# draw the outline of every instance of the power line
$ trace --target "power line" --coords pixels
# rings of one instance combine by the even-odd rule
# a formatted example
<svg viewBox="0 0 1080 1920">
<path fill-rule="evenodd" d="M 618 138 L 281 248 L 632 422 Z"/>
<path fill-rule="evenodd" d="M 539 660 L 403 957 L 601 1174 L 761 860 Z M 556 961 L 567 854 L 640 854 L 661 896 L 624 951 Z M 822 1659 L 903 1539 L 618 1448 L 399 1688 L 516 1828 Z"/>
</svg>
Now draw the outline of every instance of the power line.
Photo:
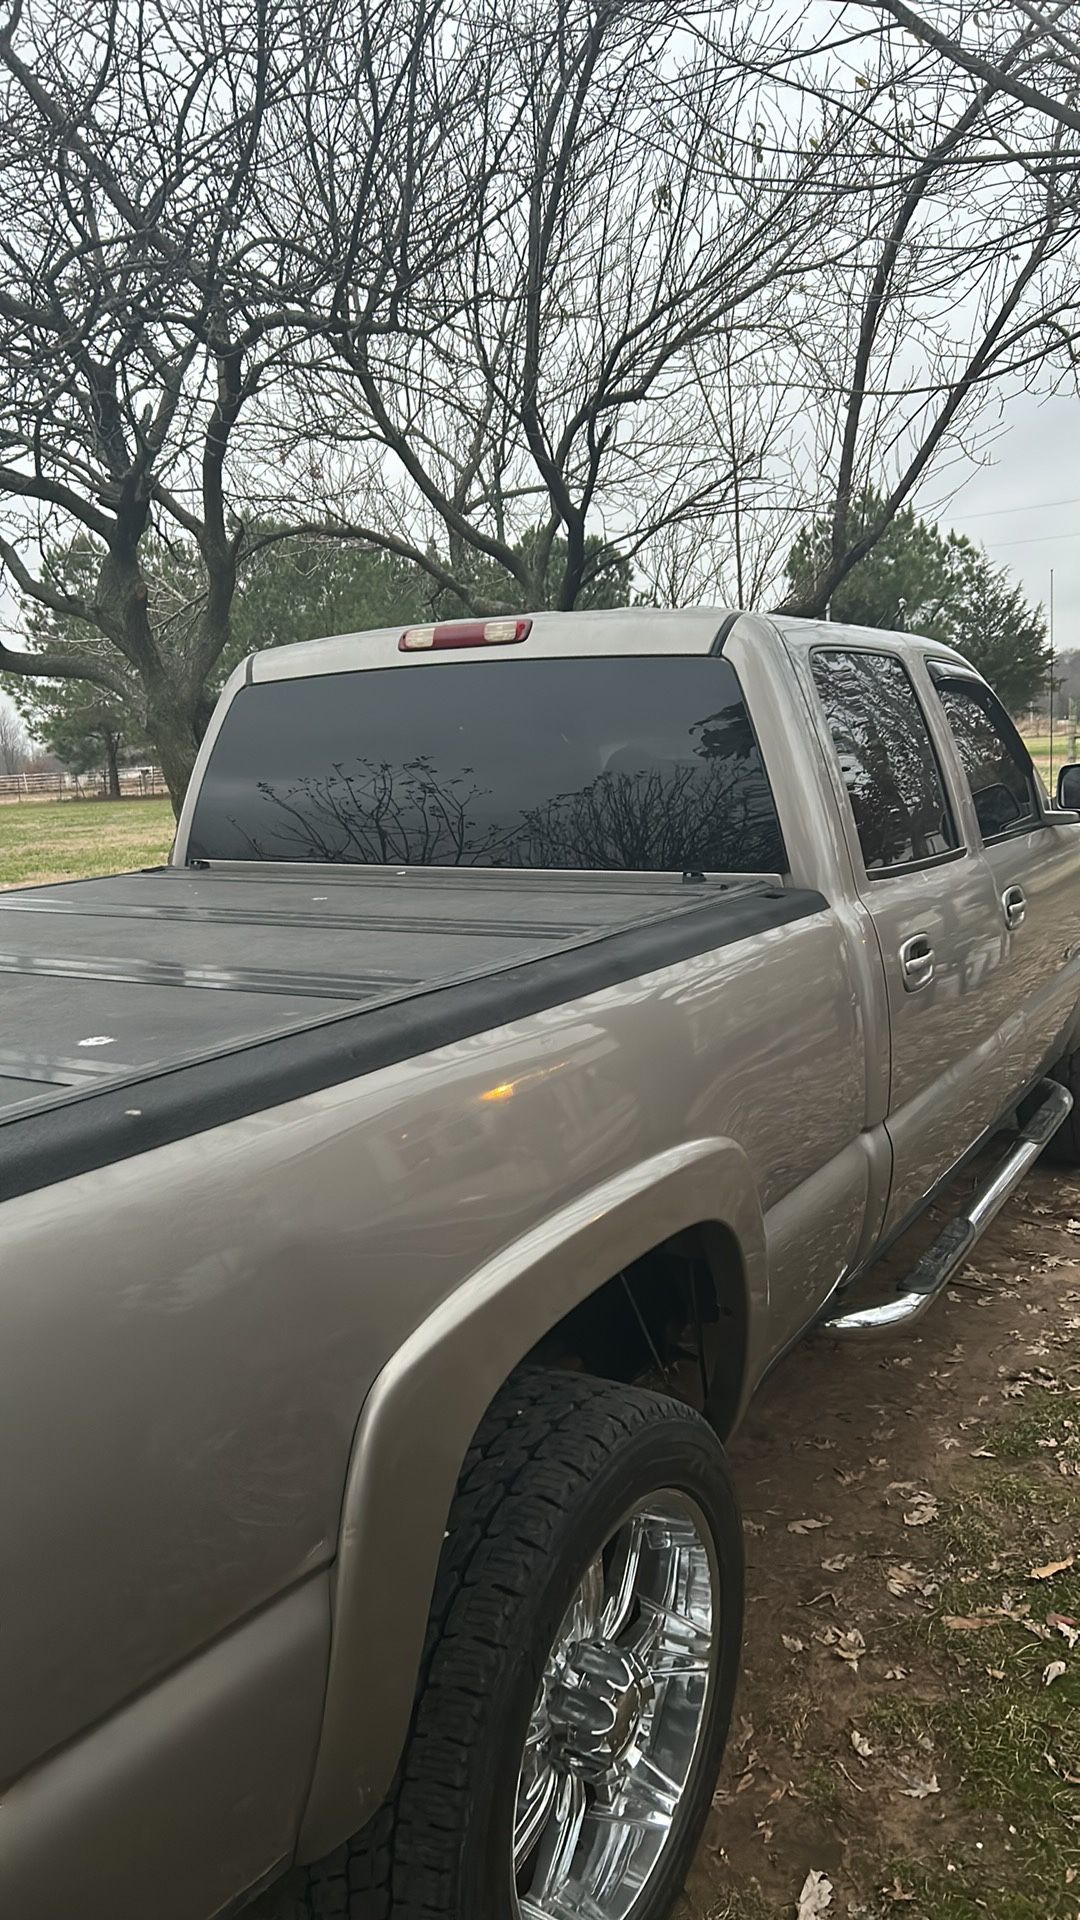
<svg viewBox="0 0 1080 1920">
<path fill-rule="evenodd" d="M 984 510 L 977 510 L 964 513 L 962 508 L 957 508 L 954 503 L 954 510 L 959 511 L 967 518 L 993 517 L 1023 512 L 1041 511 L 1067 505 L 1080 504 L 1080 496 L 1047 503 L 1034 503 L 1027 505 Z"/>
<path fill-rule="evenodd" d="M 1080 538 L 1080 529 L 1070 532 L 1051 535 L 1035 536 L 1023 539 L 994 542 L 995 548 L 1019 545 L 1034 544 L 1039 544 L 1051 541 L 1074 539 Z"/>
</svg>

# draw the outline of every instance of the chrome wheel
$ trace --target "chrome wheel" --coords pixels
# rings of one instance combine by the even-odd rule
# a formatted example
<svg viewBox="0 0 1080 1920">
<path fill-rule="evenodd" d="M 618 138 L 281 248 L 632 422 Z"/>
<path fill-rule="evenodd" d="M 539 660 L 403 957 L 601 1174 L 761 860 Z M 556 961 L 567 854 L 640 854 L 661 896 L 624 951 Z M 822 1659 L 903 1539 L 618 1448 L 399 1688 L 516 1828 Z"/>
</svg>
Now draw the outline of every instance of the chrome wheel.
<svg viewBox="0 0 1080 1920">
<path fill-rule="evenodd" d="M 513 1851 L 518 1920 L 627 1920 L 659 1870 L 693 1769 L 715 1684 L 720 1640 L 718 1559 L 705 1521 L 693 1500 L 667 1490 L 652 1496 L 628 1514 L 586 1572 L 574 1596 L 545 1667 L 530 1722 L 518 1782 Z"/>
</svg>

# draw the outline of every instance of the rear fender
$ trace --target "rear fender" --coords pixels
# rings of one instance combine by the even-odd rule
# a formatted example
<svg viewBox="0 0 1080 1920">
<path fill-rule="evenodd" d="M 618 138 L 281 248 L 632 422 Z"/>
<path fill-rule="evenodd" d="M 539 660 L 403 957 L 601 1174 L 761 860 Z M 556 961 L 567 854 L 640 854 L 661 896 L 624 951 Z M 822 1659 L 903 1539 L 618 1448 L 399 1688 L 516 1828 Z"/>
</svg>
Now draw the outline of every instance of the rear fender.
<svg viewBox="0 0 1080 1920">
<path fill-rule="evenodd" d="M 516 1365 L 573 1308 L 628 1264 L 677 1232 L 711 1222 L 725 1227 L 724 1244 L 734 1242 L 743 1266 L 751 1320 L 761 1312 L 766 1300 L 765 1243 L 761 1208 L 746 1156 L 733 1141 L 703 1138 L 665 1151 L 577 1198 L 481 1267 L 416 1328 L 375 1380 L 359 1421 L 347 1476 L 332 1593 L 333 1631 L 322 1732 L 298 1849 L 300 1860 L 320 1859 L 365 1823 L 388 1793 L 408 1730 L 435 1576 L 453 1495 L 469 1445 L 490 1403 Z"/>
</svg>

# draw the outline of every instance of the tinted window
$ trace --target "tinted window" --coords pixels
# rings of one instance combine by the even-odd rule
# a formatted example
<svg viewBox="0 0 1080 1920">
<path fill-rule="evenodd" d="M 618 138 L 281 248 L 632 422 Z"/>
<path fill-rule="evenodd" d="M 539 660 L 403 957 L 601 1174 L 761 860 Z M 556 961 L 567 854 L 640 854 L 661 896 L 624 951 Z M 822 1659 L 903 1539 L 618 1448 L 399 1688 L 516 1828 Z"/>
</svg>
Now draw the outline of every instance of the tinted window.
<svg viewBox="0 0 1080 1920">
<path fill-rule="evenodd" d="M 241 690 L 228 711 L 196 806 L 189 857 L 421 865 L 511 866 L 649 870 L 782 871 L 785 863 L 779 824 L 733 668 L 721 658 L 603 658 L 459 662 L 256 684 Z"/>
<path fill-rule="evenodd" d="M 867 872 L 929 859 L 956 848 L 958 841 L 946 803 L 936 757 L 912 683 L 901 661 L 893 655 L 828 649 L 813 654 L 813 677 L 823 704 L 851 803 Z"/>
<path fill-rule="evenodd" d="M 1005 713 L 990 690 L 971 682 L 938 680 L 938 690 L 972 794 L 981 834 L 985 840 L 1035 823 L 1038 817 L 1032 765 Z"/>
</svg>

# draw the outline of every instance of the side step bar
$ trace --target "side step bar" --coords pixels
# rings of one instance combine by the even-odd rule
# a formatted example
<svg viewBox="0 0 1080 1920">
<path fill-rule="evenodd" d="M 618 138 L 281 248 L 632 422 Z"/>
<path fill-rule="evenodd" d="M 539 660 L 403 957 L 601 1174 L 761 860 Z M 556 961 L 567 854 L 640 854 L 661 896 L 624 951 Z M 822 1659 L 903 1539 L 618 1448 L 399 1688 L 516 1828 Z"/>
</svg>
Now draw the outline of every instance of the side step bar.
<svg viewBox="0 0 1080 1920">
<path fill-rule="evenodd" d="M 965 1213 L 949 1222 L 900 1283 L 894 1298 L 874 1305 L 831 1312 L 819 1324 L 823 1331 L 842 1337 L 855 1337 L 907 1327 L 920 1318 L 937 1298 L 1072 1109 L 1072 1094 L 1060 1083 L 1047 1079 L 1039 1084 L 1040 1105 L 1019 1131 L 1015 1144 L 975 1194 Z"/>
</svg>

